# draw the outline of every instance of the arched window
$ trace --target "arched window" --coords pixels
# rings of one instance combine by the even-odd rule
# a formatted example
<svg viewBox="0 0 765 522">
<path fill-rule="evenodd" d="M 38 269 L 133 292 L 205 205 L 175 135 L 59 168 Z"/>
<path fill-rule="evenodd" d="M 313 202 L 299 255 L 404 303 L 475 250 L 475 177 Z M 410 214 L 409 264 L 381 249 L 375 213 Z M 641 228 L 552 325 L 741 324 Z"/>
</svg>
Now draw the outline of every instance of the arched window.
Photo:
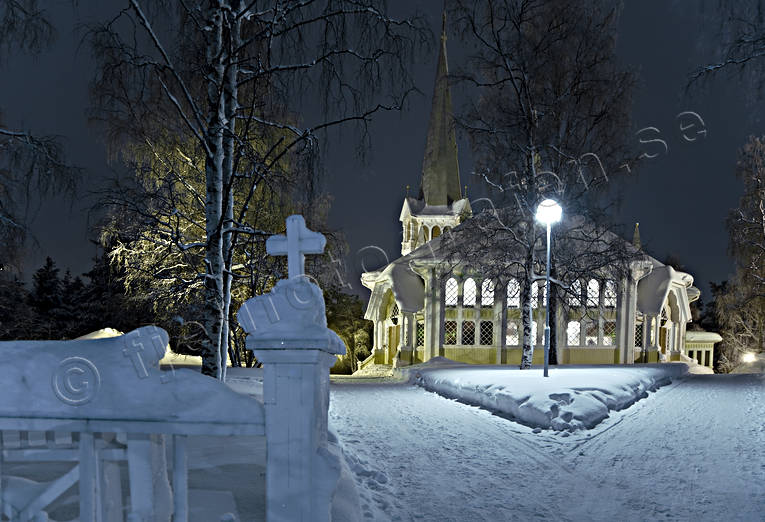
<svg viewBox="0 0 765 522">
<path fill-rule="evenodd" d="M 617 303 L 617 291 L 616 282 L 612 280 L 606 280 L 604 287 L 604 307 L 616 307 Z"/>
<path fill-rule="evenodd" d="M 603 326 L 603 346 L 616 346 L 616 321 L 604 321 Z"/>
<path fill-rule="evenodd" d="M 507 284 L 507 308 L 519 308 L 520 304 L 520 286 L 518 280 L 512 277 Z"/>
<path fill-rule="evenodd" d="M 445 285 L 445 306 L 457 306 L 458 302 L 458 284 L 455 278 L 449 278 Z"/>
<path fill-rule="evenodd" d="M 481 288 L 481 306 L 493 306 L 494 302 L 494 285 L 493 281 L 489 279 L 485 279 L 482 283 Z"/>
<path fill-rule="evenodd" d="M 569 292 L 570 292 L 569 299 L 569 305 L 573 307 L 577 307 L 581 306 L 582 285 L 580 280 L 576 280 L 570 285 Z"/>
<path fill-rule="evenodd" d="M 462 345 L 471 346 L 475 344 L 475 323 L 472 321 L 464 321 L 462 324 Z"/>
<path fill-rule="evenodd" d="M 451 229 L 451 228 L 447 226 L 448 227 L 444 227 L 443 232 L 444 234 L 448 233 Z"/>
<path fill-rule="evenodd" d="M 567 327 L 567 346 L 580 346 L 580 337 L 581 327 L 580 322 L 576 321 L 569 321 Z"/>
<path fill-rule="evenodd" d="M 432 229 L 432 234 L 431 232 L 432 239 L 434 239 L 439 236 L 441 235 L 441 231 L 439 227 L 440 226 L 434 226 Z"/>
<path fill-rule="evenodd" d="M 476 286 L 475 282 L 472 278 L 468 278 L 465 282 L 463 288 L 463 306 L 475 306 L 476 300 Z"/>
<path fill-rule="evenodd" d="M 506 346 L 518 346 L 520 340 L 518 323 L 512 321 L 508 321 L 507 325 L 506 334 Z"/>
<path fill-rule="evenodd" d="M 493 325 L 492 321 L 484 321 L 486 320 L 480 322 L 480 337 L 479 335 L 480 344 L 488 346 L 493 344 Z"/>
<path fill-rule="evenodd" d="M 444 345 L 457 345 L 457 325 L 456 321 L 444 321 Z"/>
<path fill-rule="evenodd" d="M 594 279 L 590 279 L 587 285 L 587 298 L 586 307 L 597 307 L 599 299 L 599 285 L 598 281 Z"/>
<path fill-rule="evenodd" d="M 531 288 L 531 304 L 532 308 L 537 308 L 539 304 L 539 288 L 537 283 L 533 281 Z"/>
<path fill-rule="evenodd" d="M 597 321 L 589 320 L 585 322 L 585 342 L 587 346 L 598 346 L 598 325 Z"/>
</svg>

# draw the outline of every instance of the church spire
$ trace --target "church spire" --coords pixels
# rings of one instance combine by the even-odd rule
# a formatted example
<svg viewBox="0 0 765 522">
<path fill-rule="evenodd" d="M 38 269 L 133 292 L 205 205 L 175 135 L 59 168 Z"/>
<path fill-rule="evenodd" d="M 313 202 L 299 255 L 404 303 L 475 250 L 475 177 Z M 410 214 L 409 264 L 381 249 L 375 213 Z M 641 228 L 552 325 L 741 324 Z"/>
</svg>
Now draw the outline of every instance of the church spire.
<svg viewBox="0 0 765 522">
<path fill-rule="evenodd" d="M 442 28 L 440 52 L 436 74 L 430 121 L 423 163 L 420 199 L 424 199 L 426 205 L 448 205 L 461 198 L 457 146 L 453 117 L 451 96 L 448 81 L 448 68 L 446 42 L 446 14 L 444 10 L 442 17 Z"/>
</svg>

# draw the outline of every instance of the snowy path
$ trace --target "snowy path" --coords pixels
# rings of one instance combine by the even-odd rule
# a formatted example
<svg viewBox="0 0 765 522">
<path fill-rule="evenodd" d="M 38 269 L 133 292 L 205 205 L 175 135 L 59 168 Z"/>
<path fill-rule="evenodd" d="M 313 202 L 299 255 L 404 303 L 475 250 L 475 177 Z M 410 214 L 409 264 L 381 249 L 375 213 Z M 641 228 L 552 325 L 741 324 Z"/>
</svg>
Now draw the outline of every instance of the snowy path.
<svg viewBox="0 0 765 522">
<path fill-rule="evenodd" d="M 765 383 L 761 376 L 742 375 L 738 376 L 694 376 L 667 386 L 627 409 L 614 415 L 595 429 L 568 436 L 547 431 L 539 433 L 478 408 L 453 401 L 408 384 L 344 382 L 333 384 L 329 426 L 338 436 L 354 466 L 365 515 L 372 520 L 437 520 L 441 521 L 504 520 L 648 520 L 657 518 L 687 520 L 765 520 Z"/>
</svg>

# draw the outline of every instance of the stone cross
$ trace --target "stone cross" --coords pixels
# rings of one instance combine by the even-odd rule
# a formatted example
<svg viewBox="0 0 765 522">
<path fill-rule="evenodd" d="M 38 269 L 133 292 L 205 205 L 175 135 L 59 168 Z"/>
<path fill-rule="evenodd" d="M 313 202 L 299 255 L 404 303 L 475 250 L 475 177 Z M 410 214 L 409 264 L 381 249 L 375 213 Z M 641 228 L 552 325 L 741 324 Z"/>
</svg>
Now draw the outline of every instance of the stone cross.
<svg viewBox="0 0 765 522">
<path fill-rule="evenodd" d="M 324 252 L 326 240 L 322 234 L 308 230 L 302 215 L 291 215 L 286 220 L 286 235 L 277 235 L 269 237 L 266 242 L 267 253 L 271 255 L 286 255 L 288 260 L 288 278 L 304 276 L 304 266 L 305 254 L 320 254 Z"/>
</svg>

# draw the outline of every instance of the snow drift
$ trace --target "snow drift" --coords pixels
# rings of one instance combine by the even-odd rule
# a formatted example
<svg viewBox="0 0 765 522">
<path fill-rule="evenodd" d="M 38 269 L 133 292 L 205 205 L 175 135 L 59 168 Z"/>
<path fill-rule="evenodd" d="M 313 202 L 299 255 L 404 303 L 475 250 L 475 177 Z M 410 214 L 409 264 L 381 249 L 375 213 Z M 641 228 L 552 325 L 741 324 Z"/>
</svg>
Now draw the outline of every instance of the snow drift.
<svg viewBox="0 0 765 522">
<path fill-rule="evenodd" d="M 571 366 L 550 368 L 549 378 L 543 378 L 542 369 L 521 370 L 513 368 L 465 365 L 438 357 L 426 363 L 401 369 L 400 373 L 408 377 L 409 381 L 435 393 L 507 415 L 518 422 L 534 428 L 571 431 L 593 428 L 609 416 L 609 411 L 618 411 L 628 407 L 658 388 L 686 375 L 689 367 L 682 363 L 670 363 L 634 366 Z"/>
</svg>

